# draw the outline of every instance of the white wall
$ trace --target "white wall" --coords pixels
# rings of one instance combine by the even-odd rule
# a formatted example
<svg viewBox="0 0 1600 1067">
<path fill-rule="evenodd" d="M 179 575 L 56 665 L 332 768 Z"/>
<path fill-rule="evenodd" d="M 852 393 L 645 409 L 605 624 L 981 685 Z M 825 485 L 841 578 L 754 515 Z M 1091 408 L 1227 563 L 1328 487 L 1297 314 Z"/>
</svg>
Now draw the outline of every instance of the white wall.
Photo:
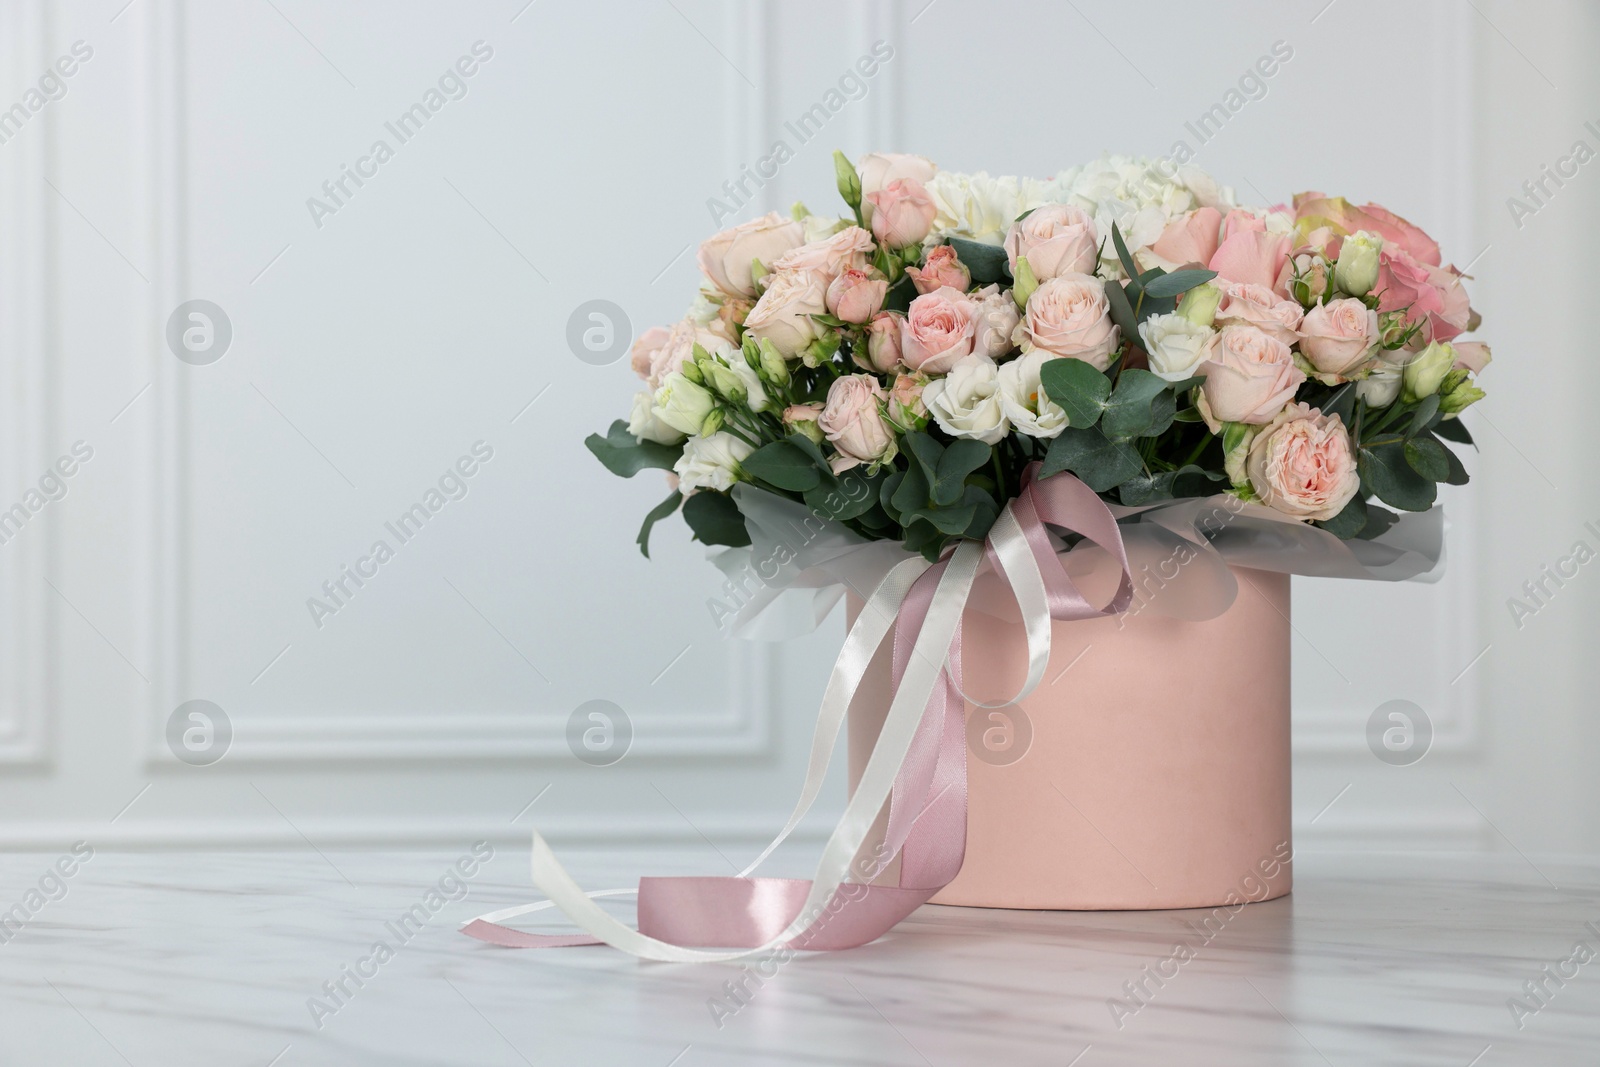
<svg viewBox="0 0 1600 1067">
<path fill-rule="evenodd" d="M 1498 354 L 1485 403 L 1466 417 L 1482 445 L 1473 486 L 1449 494 L 1451 571 L 1438 585 L 1386 588 L 1300 581 L 1296 589 L 1297 810 L 1303 842 L 1593 850 L 1600 846 L 1591 637 L 1600 582 L 1584 572 L 1518 632 L 1504 602 L 1600 518 L 1585 393 L 1562 379 L 1581 359 L 1582 278 L 1600 183 L 1587 169 L 1517 230 L 1503 201 L 1585 132 L 1597 16 L 1577 4 L 1320 4 L 1231 3 L 1224 19 L 1189 5 L 663 3 L 410 5 L 18 3 L 0 7 L 0 103 L 9 105 L 78 39 L 95 49 L 57 99 L 0 147 L 1 503 L 10 504 L 78 439 L 95 448 L 67 490 L 0 550 L 0 843 L 331 842 L 522 834 L 531 797 L 541 826 L 566 837 L 750 839 L 775 828 L 792 797 L 838 623 L 791 647 L 723 642 L 704 607 L 717 578 L 675 520 L 659 528 L 652 562 L 633 550 L 638 518 L 665 493 L 658 478 L 611 479 L 580 444 L 624 409 L 633 384 L 624 364 L 591 367 L 567 348 L 567 317 L 585 300 L 622 304 L 636 330 L 677 317 L 697 282 L 690 246 L 714 228 L 705 201 L 783 138 L 795 156 L 740 214 L 833 200 L 830 151 L 919 150 L 954 168 L 1043 174 L 1106 150 L 1162 153 L 1277 40 L 1295 55 L 1196 157 L 1250 200 L 1315 187 L 1388 204 L 1427 227 L 1478 279 L 1472 290 Z M 305 605 L 478 440 L 495 453 L 453 501 L 319 629 Z M 1396 696 L 1422 705 L 1439 731 L 1433 752 L 1413 768 L 1378 764 L 1363 740 L 1369 712 Z M 567 751 L 567 714 L 595 697 L 626 708 L 638 738 L 621 764 L 586 768 Z M 172 758 L 162 731 L 176 705 L 199 697 L 224 707 L 237 735 L 221 763 L 191 768 Z M 235 335 L 226 356 L 204 367 L 178 361 L 163 338 L 172 308 L 198 297 L 225 308 Z M 879 39 L 895 57 L 807 144 L 786 129 Z M 407 144 L 384 129 L 480 39 L 494 54 Z M 314 222 L 305 201 L 382 137 L 398 150 L 335 214 Z"/>
</svg>

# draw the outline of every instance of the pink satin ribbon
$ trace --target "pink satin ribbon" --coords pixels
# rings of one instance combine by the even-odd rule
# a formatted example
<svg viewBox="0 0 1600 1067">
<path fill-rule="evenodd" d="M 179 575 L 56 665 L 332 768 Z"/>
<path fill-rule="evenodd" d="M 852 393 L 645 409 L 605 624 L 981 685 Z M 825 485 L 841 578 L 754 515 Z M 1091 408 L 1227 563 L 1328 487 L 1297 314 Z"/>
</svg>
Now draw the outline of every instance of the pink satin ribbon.
<svg viewBox="0 0 1600 1067">
<path fill-rule="evenodd" d="M 957 627 L 941 672 L 894 783 L 885 840 L 871 864 L 854 872 L 862 881 L 842 884 L 821 912 L 787 947 L 827 951 L 858 946 L 880 937 L 955 878 L 964 862 L 967 808 L 965 702 L 961 694 L 961 627 Z M 1052 620 L 1071 621 L 1118 614 L 1131 604 L 1133 583 L 1117 520 L 1098 495 L 1069 473 L 1039 480 L 1035 463 L 1025 471 L 1022 491 L 1006 506 L 1022 531 L 1042 578 Z M 796 920 L 812 885 L 808 880 L 765 877 L 644 877 L 638 887 L 638 930 L 647 936 L 682 947 L 756 948 L 771 942 Z M 1060 564 L 1046 527 L 1053 526 L 1083 535 L 1114 556 L 1122 571 L 1119 589 L 1107 606 L 1095 608 L 1077 589 Z M 918 577 L 900 608 L 893 629 L 893 686 L 898 689 L 948 561 L 948 554 Z M 536 934 L 480 919 L 463 926 L 463 934 L 508 948 L 550 948 L 602 943 L 586 934 Z M 898 886 L 868 884 L 896 854 L 902 856 Z M 1006 571 L 992 535 L 985 549 L 994 569 L 1015 584 L 1019 577 Z"/>
</svg>

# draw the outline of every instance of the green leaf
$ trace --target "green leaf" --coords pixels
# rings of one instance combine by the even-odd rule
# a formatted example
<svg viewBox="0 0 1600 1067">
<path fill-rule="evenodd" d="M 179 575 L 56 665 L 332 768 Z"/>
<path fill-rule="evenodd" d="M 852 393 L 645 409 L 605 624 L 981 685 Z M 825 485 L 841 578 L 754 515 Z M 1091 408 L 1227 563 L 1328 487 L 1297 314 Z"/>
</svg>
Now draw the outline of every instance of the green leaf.
<svg viewBox="0 0 1600 1067">
<path fill-rule="evenodd" d="M 1195 269 L 1188 269 L 1163 275 L 1142 286 L 1149 297 L 1176 297 L 1185 292 L 1209 281 L 1218 275 L 1215 271 Z"/>
<path fill-rule="evenodd" d="M 1459 458 L 1454 451 L 1447 446 L 1441 445 L 1445 452 L 1450 468 L 1448 476 L 1444 480 L 1447 484 L 1456 485 L 1466 485 L 1470 480 L 1470 476 Z"/>
<path fill-rule="evenodd" d="M 1445 481 L 1450 475 L 1449 451 L 1430 435 L 1423 435 L 1404 442 L 1404 452 L 1406 460 L 1414 471 L 1433 482 Z"/>
<path fill-rule="evenodd" d="M 1392 442 L 1384 445 L 1361 449 L 1358 461 L 1363 480 L 1382 501 L 1396 508 L 1409 511 L 1427 511 L 1436 498 L 1436 484 L 1413 470 L 1406 458 L 1404 443 Z"/>
<path fill-rule="evenodd" d="M 1408 437 L 1415 437 L 1428 427 L 1437 414 L 1440 403 L 1439 395 L 1435 393 L 1424 398 L 1419 402 L 1406 435 Z"/>
<path fill-rule="evenodd" d="M 1324 415 L 1338 415 L 1347 431 L 1353 428 L 1353 418 L 1356 395 L 1353 382 L 1346 382 L 1334 390 L 1320 405 L 1320 409 Z"/>
<path fill-rule="evenodd" d="M 936 560 L 946 536 L 929 522 L 922 520 L 909 522 L 905 525 L 903 544 L 910 551 L 919 553 L 930 560 Z"/>
<path fill-rule="evenodd" d="M 1341 539 L 1350 539 L 1359 535 L 1369 522 L 1365 501 L 1358 492 L 1337 515 L 1330 519 L 1316 522 L 1317 526 L 1328 531 Z"/>
<path fill-rule="evenodd" d="M 779 489 L 802 493 L 817 486 L 821 480 L 821 474 L 810 456 L 789 439 L 770 443 L 756 450 L 739 463 L 747 473 Z"/>
<path fill-rule="evenodd" d="M 804 493 L 804 501 L 815 515 L 840 522 L 861 516 L 872 509 L 878 502 L 878 486 L 874 480 L 862 475 L 851 477 L 858 472 L 854 468 L 838 480 L 828 479 Z"/>
<path fill-rule="evenodd" d="M 1197 407 L 1187 407 L 1176 412 L 1174 416 L 1174 421 L 1184 423 L 1199 423 L 1205 420 Z"/>
<path fill-rule="evenodd" d="M 1474 445 L 1474 441 L 1471 434 L 1458 417 L 1442 419 L 1434 428 L 1433 432 L 1440 437 L 1462 444 Z"/>
<path fill-rule="evenodd" d="M 960 262 L 969 269 L 973 285 L 983 285 L 1002 282 L 1010 277 L 1008 258 L 1003 247 L 974 241 L 958 237 L 948 237 L 947 242 L 955 251 Z"/>
<path fill-rule="evenodd" d="M 667 497 L 647 514 L 637 536 L 636 541 L 643 555 L 649 559 L 649 540 L 653 526 L 659 521 L 676 512 L 684 499 L 682 495 L 676 488 Z"/>
<path fill-rule="evenodd" d="M 1048 477 L 1063 470 L 1071 471 L 1096 492 L 1104 492 L 1130 479 L 1144 468 L 1137 451 L 1125 442 L 1109 440 L 1099 427 L 1083 429 L 1069 427 L 1051 442 L 1040 472 L 1040 477 Z"/>
<path fill-rule="evenodd" d="M 1112 228 L 1112 240 L 1120 263 L 1129 280 L 1129 287 L 1136 291 L 1142 287 L 1139 281 L 1140 274 L 1128 250 L 1118 227 L 1114 222 Z"/>
<path fill-rule="evenodd" d="M 928 486 L 932 486 L 937 481 L 938 467 L 944 451 L 944 446 L 925 431 L 909 431 L 902 438 L 905 451 L 911 458 L 914 465 L 918 467 Z"/>
<path fill-rule="evenodd" d="M 1365 527 L 1360 531 L 1357 537 L 1364 540 L 1370 540 L 1379 536 L 1400 520 L 1398 514 L 1380 506 L 1369 502 L 1366 506 L 1367 520 Z"/>
<path fill-rule="evenodd" d="M 1142 472 L 1117 486 L 1120 501 L 1125 505 L 1136 506 L 1163 500 L 1185 497 L 1210 495 L 1216 489 L 1215 482 L 1226 482 L 1226 475 L 1190 464 L 1176 470 L 1151 474 Z"/>
<path fill-rule="evenodd" d="M 683 506 L 684 518 L 700 541 L 705 544 L 741 547 L 751 543 L 742 514 L 728 494 L 706 490 L 702 490 L 685 499 Z"/>
<path fill-rule="evenodd" d="M 914 465 L 909 468 L 893 493 L 890 503 L 894 511 L 906 517 L 903 521 L 909 524 L 909 516 L 927 506 L 929 499 L 929 483 L 921 469 Z"/>
<path fill-rule="evenodd" d="M 974 485 L 968 485 L 964 491 L 962 503 L 973 507 L 973 518 L 962 533 L 964 537 L 977 540 L 985 538 L 1001 510 L 1000 504 L 986 491 Z"/>
<path fill-rule="evenodd" d="M 626 421 L 616 420 L 604 438 L 594 433 L 585 438 L 585 445 L 610 472 L 623 477 L 631 477 L 643 469 L 672 469 L 682 452 L 682 445 L 666 445 L 650 441 L 641 441 L 628 431 Z"/>
<path fill-rule="evenodd" d="M 885 297 L 884 310 L 903 312 L 908 310 L 910 304 L 917 296 L 914 280 L 910 275 L 902 275 L 896 282 L 889 287 Z"/>
<path fill-rule="evenodd" d="M 879 487 L 878 499 L 880 505 L 886 514 L 897 525 L 904 525 L 900 519 L 900 509 L 893 504 L 893 499 L 897 494 L 906 476 L 906 471 L 897 469 L 890 472 L 884 479 Z"/>
<path fill-rule="evenodd" d="M 1114 440 L 1123 440 L 1144 436 L 1154 436 L 1164 431 L 1171 423 L 1176 411 L 1176 400 L 1166 381 L 1149 371 L 1134 368 L 1122 370 L 1101 420 L 1100 427 L 1106 436 Z"/>
<path fill-rule="evenodd" d="M 1045 360 L 1040 371 L 1041 384 L 1049 398 L 1065 410 L 1069 426 L 1083 428 L 1093 426 L 1100 416 L 1112 391 L 1112 384 L 1106 375 L 1084 360 L 1069 358 Z"/>
<path fill-rule="evenodd" d="M 1121 328 L 1123 337 L 1138 344 L 1140 340 L 1134 311 L 1127 292 L 1122 285 L 1114 281 L 1106 281 L 1105 287 L 1111 319 Z"/>
<path fill-rule="evenodd" d="M 964 503 L 951 507 L 927 507 L 907 514 L 907 523 L 921 519 L 931 524 L 942 533 L 952 535 L 960 535 L 973 521 L 976 507 L 972 504 Z"/>
<path fill-rule="evenodd" d="M 983 442 L 963 437 L 946 447 L 939 461 L 932 487 L 932 498 L 937 505 L 948 506 L 963 498 L 963 488 L 966 477 L 989 462 L 992 452 L 991 446 Z"/>
<path fill-rule="evenodd" d="M 804 434 L 797 431 L 792 431 L 786 440 L 805 453 L 822 473 L 825 480 L 832 477 L 832 472 L 827 458 L 822 452 L 819 445 Z"/>
</svg>

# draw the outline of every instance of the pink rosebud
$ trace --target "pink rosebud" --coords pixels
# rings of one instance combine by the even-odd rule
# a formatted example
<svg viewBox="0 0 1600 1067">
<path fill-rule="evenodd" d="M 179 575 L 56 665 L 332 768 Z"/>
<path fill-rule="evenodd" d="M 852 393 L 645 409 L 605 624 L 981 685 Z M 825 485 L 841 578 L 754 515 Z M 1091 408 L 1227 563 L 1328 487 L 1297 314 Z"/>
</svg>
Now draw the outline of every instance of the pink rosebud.
<svg viewBox="0 0 1600 1067">
<path fill-rule="evenodd" d="M 888 287 L 887 281 L 864 270 L 850 268 L 841 273 L 830 283 L 826 292 L 826 306 L 833 315 L 844 322 L 857 324 L 867 322 L 880 310 L 884 302 Z"/>
<path fill-rule="evenodd" d="M 970 272 L 960 261 L 953 247 L 946 245 L 939 245 L 929 251 L 922 267 L 907 266 L 906 272 L 913 280 L 914 286 L 919 295 L 929 293 L 943 287 L 948 287 L 966 291 L 971 283 Z"/>
<path fill-rule="evenodd" d="M 862 360 L 858 352 L 855 360 L 865 368 L 887 374 L 901 363 L 901 340 L 902 316 L 891 312 L 880 312 L 872 318 L 866 329 L 866 359 Z"/>
<path fill-rule="evenodd" d="M 920 182 L 912 178 L 902 178 L 889 183 L 883 188 L 865 198 L 874 208 L 871 225 L 874 236 L 885 245 L 895 249 L 907 247 L 921 242 L 930 230 L 936 211 L 935 205 Z"/>
<path fill-rule="evenodd" d="M 929 381 L 928 376 L 918 373 L 905 373 L 896 378 L 889 392 L 888 410 L 890 418 L 902 427 L 909 429 L 919 429 L 926 424 L 928 413 L 923 397 L 924 390 Z"/>
<path fill-rule="evenodd" d="M 838 473 L 864 462 L 874 462 L 884 457 L 894 442 L 893 432 L 883 419 L 883 404 L 888 396 L 877 378 L 866 373 L 839 377 L 830 387 L 826 404 L 816 423 L 838 452 L 829 465 Z"/>
<path fill-rule="evenodd" d="M 1092 272 L 1098 257 L 1099 241 L 1094 219 L 1079 208 L 1061 204 L 1047 204 L 1037 208 L 1012 225 L 1005 239 L 1004 246 L 1011 269 L 1015 272 L 1019 257 L 1026 258 L 1036 280 L 1041 282 L 1064 274 Z"/>
<path fill-rule="evenodd" d="M 1289 346 L 1252 326 L 1225 326 L 1208 341 L 1205 351 L 1206 361 L 1201 366 L 1204 376 L 1201 413 L 1209 423 L 1241 422 L 1259 425 L 1269 423 L 1290 403 L 1306 376 L 1295 364 Z"/>
<path fill-rule="evenodd" d="M 977 304 L 965 294 L 953 288 L 942 288 L 914 299 L 901 323 L 901 360 L 908 368 L 930 374 L 945 374 L 961 359 L 974 351 L 977 313 Z"/>
</svg>

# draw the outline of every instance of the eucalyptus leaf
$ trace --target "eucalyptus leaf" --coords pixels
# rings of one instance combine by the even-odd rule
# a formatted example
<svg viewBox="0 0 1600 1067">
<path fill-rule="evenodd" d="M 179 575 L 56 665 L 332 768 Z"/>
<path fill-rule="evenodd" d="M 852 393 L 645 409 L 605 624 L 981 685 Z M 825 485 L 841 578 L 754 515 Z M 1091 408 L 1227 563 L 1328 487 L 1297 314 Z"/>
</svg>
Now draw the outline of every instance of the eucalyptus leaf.
<svg viewBox="0 0 1600 1067">
<path fill-rule="evenodd" d="M 909 523 L 911 515 L 926 507 L 929 501 L 929 482 L 921 470 L 913 464 L 905 473 L 893 493 L 890 503 L 895 512 L 903 516 L 903 522 Z"/>
<path fill-rule="evenodd" d="M 821 473 L 809 455 L 789 439 L 770 443 L 756 450 L 739 462 L 747 473 L 779 489 L 796 492 L 804 492 L 817 486 L 821 481 Z"/>
<path fill-rule="evenodd" d="M 1052 441 L 1041 468 L 1040 477 L 1048 477 L 1063 470 L 1070 471 L 1096 492 L 1104 492 L 1132 478 L 1144 468 L 1137 450 L 1125 442 L 1109 440 L 1099 427 L 1084 429 L 1069 427 Z"/>
<path fill-rule="evenodd" d="M 1104 286 L 1108 302 L 1110 316 L 1115 324 L 1121 328 L 1123 337 L 1132 340 L 1138 339 L 1137 323 L 1133 307 L 1123 286 L 1115 281 L 1107 281 Z"/>
<path fill-rule="evenodd" d="M 1081 359 L 1064 358 L 1045 360 L 1040 371 L 1041 384 L 1049 398 L 1065 411 L 1070 426 L 1082 428 L 1093 426 L 1104 410 L 1112 389 L 1112 382 L 1091 364 Z"/>
<path fill-rule="evenodd" d="M 1434 428 L 1433 432 L 1442 438 L 1462 444 L 1475 445 L 1472 435 L 1458 417 L 1442 419 Z"/>
<path fill-rule="evenodd" d="M 1162 432 L 1170 425 L 1176 411 L 1176 401 L 1165 380 L 1147 370 L 1129 368 L 1121 372 L 1101 420 L 1100 427 L 1106 436 L 1114 440 L 1123 440 L 1144 436 L 1153 436 Z"/>
<path fill-rule="evenodd" d="M 1206 283 L 1218 275 L 1215 271 L 1196 269 L 1188 269 L 1165 274 L 1143 285 L 1146 295 L 1153 297 L 1176 297 L 1189 290 Z"/>
<path fill-rule="evenodd" d="M 1358 536 L 1368 524 L 1368 515 L 1365 501 L 1358 492 L 1338 514 L 1329 519 L 1316 522 L 1316 525 L 1345 540 Z"/>
<path fill-rule="evenodd" d="M 1360 450 L 1359 463 L 1363 481 L 1381 501 L 1399 509 L 1409 511 L 1427 511 L 1436 500 L 1436 486 L 1434 482 L 1416 472 L 1407 460 L 1403 442 L 1392 442 L 1374 447 L 1364 447 Z"/>
<path fill-rule="evenodd" d="M 672 469 L 682 453 L 682 445 L 666 445 L 650 441 L 641 441 L 629 432 L 625 421 L 618 420 L 613 423 L 605 437 L 593 433 L 585 439 L 585 445 L 610 472 L 623 477 L 631 477 L 643 469 Z"/>
<path fill-rule="evenodd" d="M 1404 442 L 1404 453 L 1407 461 L 1411 468 L 1423 477 L 1435 482 L 1444 481 L 1449 478 L 1451 472 L 1448 449 L 1430 435 L 1423 435 Z"/>
<path fill-rule="evenodd" d="M 889 287 L 885 297 L 884 310 L 903 312 L 907 311 L 912 300 L 916 298 L 917 294 L 914 281 L 910 275 L 902 275 L 896 282 Z"/>
<path fill-rule="evenodd" d="M 961 503 L 973 507 L 973 518 L 962 533 L 964 537 L 977 540 L 985 538 L 1000 512 L 1001 507 L 990 493 L 974 485 L 968 485 L 964 491 Z"/>
<path fill-rule="evenodd" d="M 1419 403 L 1414 413 L 1406 436 L 1415 437 L 1428 427 L 1430 423 L 1438 413 L 1440 402 L 1440 396 L 1436 393 L 1423 398 Z"/>
<path fill-rule="evenodd" d="M 983 442 L 964 437 L 955 441 L 946 447 L 938 462 L 936 473 L 932 488 L 932 497 L 935 503 L 945 507 L 963 499 L 963 488 L 966 477 L 989 462 L 992 454 L 991 446 Z"/>
<path fill-rule="evenodd" d="M 1399 514 L 1369 502 L 1366 505 L 1367 521 L 1365 527 L 1358 533 L 1357 537 L 1364 540 L 1368 540 L 1378 537 L 1399 521 Z"/>
<path fill-rule="evenodd" d="M 1353 382 L 1346 382 L 1337 387 L 1320 406 L 1324 415 L 1338 415 L 1347 430 L 1351 429 L 1356 395 Z"/>
<path fill-rule="evenodd" d="M 737 547 L 748 546 L 751 542 L 742 514 L 727 494 L 706 490 L 702 490 L 686 498 L 683 505 L 684 518 L 700 541 L 705 544 Z"/>
<path fill-rule="evenodd" d="M 678 490 L 674 489 L 665 499 L 647 514 L 636 538 L 636 542 L 645 558 L 649 558 L 649 541 L 653 526 L 659 521 L 676 512 L 684 499 Z"/>
<path fill-rule="evenodd" d="M 1129 287 L 1136 291 L 1142 287 L 1139 281 L 1140 273 L 1128 249 L 1117 225 L 1113 222 L 1112 229 L 1112 240 L 1120 263 L 1129 280 Z"/>
</svg>

